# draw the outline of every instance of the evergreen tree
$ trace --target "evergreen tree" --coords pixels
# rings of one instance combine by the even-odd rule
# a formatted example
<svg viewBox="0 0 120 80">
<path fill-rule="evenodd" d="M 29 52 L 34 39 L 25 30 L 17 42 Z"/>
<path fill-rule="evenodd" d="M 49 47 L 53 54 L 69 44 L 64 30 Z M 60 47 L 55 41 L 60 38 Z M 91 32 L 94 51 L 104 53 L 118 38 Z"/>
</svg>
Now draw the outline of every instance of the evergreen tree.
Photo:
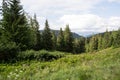
<svg viewBox="0 0 120 80">
<path fill-rule="evenodd" d="M 54 31 L 52 33 L 52 40 L 53 46 L 53 50 L 56 50 L 57 44 L 57 38 Z"/>
<path fill-rule="evenodd" d="M 111 46 L 111 35 L 108 31 L 107 29 L 105 33 L 104 34 L 103 39 L 102 43 L 103 41 L 102 46 L 103 44 L 103 49 L 107 48 Z"/>
<path fill-rule="evenodd" d="M 88 52 L 90 51 L 90 47 L 89 43 L 90 39 L 89 41 L 88 36 L 85 40 L 85 51 Z"/>
<path fill-rule="evenodd" d="M 31 28 L 33 32 L 32 31 L 32 35 L 35 35 L 33 37 L 35 41 L 34 40 L 35 44 L 34 49 L 36 50 L 40 50 L 41 48 L 41 35 L 39 29 L 39 24 L 36 17 L 36 15 L 35 13 L 33 20 L 31 17 L 30 22 Z"/>
<path fill-rule="evenodd" d="M 64 35 L 61 27 L 60 30 L 60 31 L 58 35 L 57 42 L 57 50 L 62 51 L 66 50 L 65 49 L 65 46 Z"/>
<path fill-rule="evenodd" d="M 113 46 L 116 47 L 120 47 L 120 29 L 116 32 L 114 42 Z"/>
<path fill-rule="evenodd" d="M 83 38 L 79 38 L 81 39 L 75 39 L 74 41 L 74 45 L 73 52 L 76 53 L 80 53 L 85 52 L 85 39 Z"/>
<path fill-rule="evenodd" d="M 7 0 L 3 0 L 3 12 L 2 16 L 3 16 L 2 20 L 2 24 L 3 32 L 4 36 L 9 36 L 9 39 L 14 42 L 19 46 L 21 50 L 23 50 L 30 47 L 32 45 L 30 41 L 31 41 L 30 38 L 29 32 L 30 33 L 29 27 L 27 23 L 27 20 L 22 7 L 20 4 L 20 1 L 18 0 L 9 0 L 11 1 Z"/>
<path fill-rule="evenodd" d="M 98 40 L 96 36 L 93 36 L 90 40 L 90 50 L 91 52 L 97 50 L 98 48 Z"/>
<path fill-rule="evenodd" d="M 71 52 L 72 52 L 73 48 L 73 37 L 71 32 L 69 28 L 69 24 L 68 26 L 67 24 L 64 32 L 65 37 L 64 35 L 65 44 L 65 48 L 66 50 L 64 51 Z"/>
<path fill-rule="evenodd" d="M 51 31 L 49 27 L 48 21 L 46 19 L 45 25 L 44 32 L 43 30 L 42 36 L 43 48 L 47 50 L 52 50 L 53 46 L 52 40 L 52 36 Z"/>
<path fill-rule="evenodd" d="M 102 40 L 102 35 L 99 34 L 98 39 L 98 50 L 101 50 L 102 48 L 102 42 L 103 38 Z"/>
</svg>

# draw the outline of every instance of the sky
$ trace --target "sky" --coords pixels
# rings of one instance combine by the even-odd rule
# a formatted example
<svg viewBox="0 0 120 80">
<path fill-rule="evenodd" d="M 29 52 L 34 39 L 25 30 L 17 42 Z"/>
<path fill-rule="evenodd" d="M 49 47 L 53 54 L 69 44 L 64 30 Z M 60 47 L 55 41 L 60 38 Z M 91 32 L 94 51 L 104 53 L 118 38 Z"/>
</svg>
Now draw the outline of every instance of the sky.
<svg viewBox="0 0 120 80">
<path fill-rule="evenodd" d="M 51 29 L 59 30 L 61 28 L 65 29 L 67 23 L 69 26 L 72 32 L 79 33 L 77 34 L 85 36 L 89 35 L 104 32 L 105 32 L 107 28 L 108 31 L 117 30 L 120 26 L 120 0 L 21 0 L 21 5 L 23 5 L 24 10 L 31 16 L 33 16 L 35 13 L 37 16 L 37 20 L 39 21 L 40 29 L 44 29 L 44 25 L 46 18 L 48 21 Z M 3 0 L 0 0 L 1 1 Z"/>
</svg>

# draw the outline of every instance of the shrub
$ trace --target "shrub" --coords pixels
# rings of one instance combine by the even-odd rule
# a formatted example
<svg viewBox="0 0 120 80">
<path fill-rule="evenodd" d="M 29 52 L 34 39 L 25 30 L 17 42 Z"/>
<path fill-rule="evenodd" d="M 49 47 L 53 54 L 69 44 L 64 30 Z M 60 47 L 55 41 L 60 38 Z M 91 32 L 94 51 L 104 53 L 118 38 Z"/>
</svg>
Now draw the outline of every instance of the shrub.
<svg viewBox="0 0 120 80">
<path fill-rule="evenodd" d="M 54 60 L 59 58 L 64 57 L 64 53 L 56 52 L 57 51 L 53 52 L 50 52 L 43 50 L 41 52 L 40 50 L 39 60 L 45 61 L 49 61 Z"/>
<path fill-rule="evenodd" d="M 59 52 L 55 51 L 56 52 L 51 52 L 44 50 L 38 51 L 30 50 L 26 50 L 28 51 L 20 52 L 18 55 L 18 59 L 21 60 L 33 60 L 46 61 L 51 61 L 65 56 L 64 53 Z"/>
<path fill-rule="evenodd" d="M 38 51 L 30 50 L 25 50 L 27 51 L 19 52 L 18 56 L 17 56 L 19 60 L 28 60 L 29 59 L 30 60 L 35 59 L 35 54 L 38 54 L 36 52 Z"/>
</svg>

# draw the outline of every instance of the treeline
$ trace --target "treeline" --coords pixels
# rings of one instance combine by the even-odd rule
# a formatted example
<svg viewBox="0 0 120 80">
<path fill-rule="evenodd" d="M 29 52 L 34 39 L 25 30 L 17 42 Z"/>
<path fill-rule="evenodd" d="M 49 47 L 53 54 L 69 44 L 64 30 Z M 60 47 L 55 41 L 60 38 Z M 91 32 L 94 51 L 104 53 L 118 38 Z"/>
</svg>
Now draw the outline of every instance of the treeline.
<svg viewBox="0 0 120 80">
<path fill-rule="evenodd" d="M 85 42 L 86 46 L 85 44 L 86 52 L 91 52 L 104 49 L 111 47 L 118 48 L 116 47 L 120 47 L 120 29 L 117 31 L 110 31 L 109 33 L 107 29 L 105 33 L 100 33 L 87 38 L 86 38 Z"/>
<path fill-rule="evenodd" d="M 45 22 L 45 27 L 42 33 L 39 29 L 40 26 L 37 20 L 36 15 L 33 17 L 28 16 L 24 11 L 22 6 L 20 5 L 20 1 L 18 0 L 3 0 L 2 5 L 2 18 L 0 21 L 0 59 L 7 60 L 15 58 L 18 53 L 24 51 L 33 49 L 34 50 L 38 51 L 43 49 L 52 51 L 56 50 L 59 51 L 76 53 L 89 52 L 90 52 L 107 48 L 112 46 L 116 47 L 120 47 L 120 30 L 111 32 L 106 31 L 104 34 L 98 34 L 91 37 L 86 38 L 82 37 L 78 38 L 77 39 L 73 38 L 69 25 L 66 25 L 66 27 L 63 32 L 62 28 L 60 28 L 60 31 L 58 36 L 56 36 L 54 31 L 51 31 L 49 24 L 47 20 Z"/>
</svg>

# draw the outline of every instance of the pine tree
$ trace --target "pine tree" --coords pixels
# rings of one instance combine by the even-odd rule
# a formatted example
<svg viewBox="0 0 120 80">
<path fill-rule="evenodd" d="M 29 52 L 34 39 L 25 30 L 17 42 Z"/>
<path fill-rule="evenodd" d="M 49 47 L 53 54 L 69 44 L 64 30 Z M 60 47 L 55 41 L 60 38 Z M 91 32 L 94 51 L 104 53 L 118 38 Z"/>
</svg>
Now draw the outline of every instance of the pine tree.
<svg viewBox="0 0 120 80">
<path fill-rule="evenodd" d="M 66 50 L 65 49 L 65 46 L 64 35 L 61 27 L 60 30 L 60 31 L 57 38 L 57 50 L 62 51 Z"/>
<path fill-rule="evenodd" d="M 67 24 L 64 32 L 65 37 L 64 35 L 65 44 L 65 48 L 66 50 L 64 51 L 71 52 L 72 52 L 73 48 L 73 37 L 71 32 L 69 28 L 69 24 L 68 26 Z"/>
<path fill-rule="evenodd" d="M 53 46 L 52 40 L 52 36 L 51 31 L 49 27 L 48 21 L 46 19 L 45 25 L 44 32 L 43 30 L 42 36 L 43 48 L 47 50 L 52 50 Z"/>
</svg>

